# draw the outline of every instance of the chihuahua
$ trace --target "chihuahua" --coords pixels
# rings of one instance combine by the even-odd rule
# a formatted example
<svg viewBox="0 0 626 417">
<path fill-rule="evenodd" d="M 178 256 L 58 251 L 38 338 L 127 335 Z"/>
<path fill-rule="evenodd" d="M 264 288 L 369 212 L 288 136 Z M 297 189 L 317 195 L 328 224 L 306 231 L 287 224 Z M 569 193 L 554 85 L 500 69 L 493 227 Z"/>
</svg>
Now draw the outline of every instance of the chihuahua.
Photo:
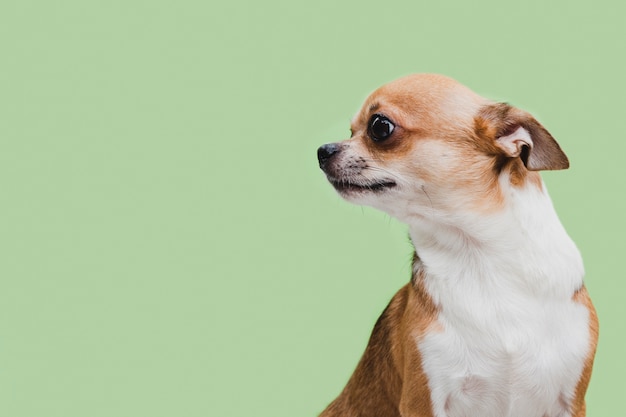
<svg viewBox="0 0 626 417">
<path fill-rule="evenodd" d="M 427 73 L 405 77 L 383 86 L 370 95 L 351 124 L 351 139 L 321 146 L 318 150 L 319 165 L 336 191 L 349 202 L 375 207 L 407 224 L 414 251 L 411 281 L 397 292 L 377 322 L 361 359 L 343 391 L 322 413 L 320 417 L 582 417 L 586 415 L 585 393 L 589 384 L 598 337 L 598 319 L 583 282 L 584 269 L 580 253 L 560 223 L 538 171 L 568 169 L 569 160 L 549 132 L 528 113 L 507 104 L 487 100 L 450 78 Z"/>
</svg>

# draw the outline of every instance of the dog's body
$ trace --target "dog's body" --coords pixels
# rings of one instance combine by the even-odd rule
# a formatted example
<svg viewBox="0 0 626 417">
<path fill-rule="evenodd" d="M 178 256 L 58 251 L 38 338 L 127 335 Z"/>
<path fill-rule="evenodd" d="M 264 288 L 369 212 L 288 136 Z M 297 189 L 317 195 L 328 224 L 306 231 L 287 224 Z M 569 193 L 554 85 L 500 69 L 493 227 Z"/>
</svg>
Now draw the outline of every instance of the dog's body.
<svg viewBox="0 0 626 417">
<path fill-rule="evenodd" d="M 323 146 L 318 152 L 320 165 L 341 196 L 352 202 L 376 207 L 408 224 L 415 252 L 412 280 L 396 294 L 375 327 L 363 357 L 341 395 L 321 414 L 326 417 L 585 417 L 584 397 L 590 377 L 598 334 L 597 317 L 582 281 L 584 272 L 580 254 L 559 221 L 537 170 L 568 168 L 567 158 L 553 138 L 532 116 L 510 106 L 490 102 L 447 77 L 425 74 L 406 77 L 385 86 L 371 94 L 352 124 L 352 139 Z"/>
</svg>

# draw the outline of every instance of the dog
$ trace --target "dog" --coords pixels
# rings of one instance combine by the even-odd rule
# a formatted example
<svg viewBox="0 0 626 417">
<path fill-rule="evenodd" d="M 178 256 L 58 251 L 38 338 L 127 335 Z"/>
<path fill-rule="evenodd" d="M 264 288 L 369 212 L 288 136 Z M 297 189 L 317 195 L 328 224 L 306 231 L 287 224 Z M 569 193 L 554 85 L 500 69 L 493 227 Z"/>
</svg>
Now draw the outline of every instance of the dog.
<svg viewBox="0 0 626 417">
<path fill-rule="evenodd" d="M 375 325 L 364 354 L 343 391 L 319 416 L 328 417 L 579 417 L 586 416 L 585 394 L 590 380 L 598 336 L 598 319 L 583 281 L 584 269 L 579 251 L 559 221 L 538 171 L 568 169 L 570 161 L 550 133 L 530 114 L 508 104 L 489 101 L 449 77 L 432 74 L 417 74 L 398 79 L 372 92 L 351 124 L 351 138 L 319 147 L 318 163 L 335 190 L 347 201 L 376 208 L 407 224 L 414 249 L 411 281 L 397 292 Z"/>
</svg>

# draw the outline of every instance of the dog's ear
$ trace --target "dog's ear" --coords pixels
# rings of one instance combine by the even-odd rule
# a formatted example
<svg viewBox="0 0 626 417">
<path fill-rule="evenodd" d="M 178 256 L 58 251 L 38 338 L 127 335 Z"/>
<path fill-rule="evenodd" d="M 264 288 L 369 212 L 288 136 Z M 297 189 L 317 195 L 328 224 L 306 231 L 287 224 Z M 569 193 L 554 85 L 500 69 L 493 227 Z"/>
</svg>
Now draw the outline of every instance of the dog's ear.
<svg viewBox="0 0 626 417">
<path fill-rule="evenodd" d="M 567 157 L 551 134 L 530 114 L 504 103 L 498 103 L 483 107 L 475 120 L 476 132 L 479 136 L 492 142 L 498 151 L 510 158 L 520 158 L 527 169 L 532 171 L 565 169 L 569 167 L 569 162 Z"/>
</svg>

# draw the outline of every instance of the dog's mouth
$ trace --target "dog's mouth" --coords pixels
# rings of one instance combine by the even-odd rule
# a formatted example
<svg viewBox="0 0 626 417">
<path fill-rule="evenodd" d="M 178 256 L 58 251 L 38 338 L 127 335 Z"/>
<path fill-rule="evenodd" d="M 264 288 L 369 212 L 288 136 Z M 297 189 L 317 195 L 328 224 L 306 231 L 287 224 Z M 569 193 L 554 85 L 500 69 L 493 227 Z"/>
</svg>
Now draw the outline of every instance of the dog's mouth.
<svg viewBox="0 0 626 417">
<path fill-rule="evenodd" d="M 358 182 L 350 180 L 331 178 L 329 177 L 328 179 L 335 189 L 340 193 L 361 192 L 378 192 L 398 186 L 395 182 L 390 180 L 383 180 L 363 182 Z"/>
</svg>

